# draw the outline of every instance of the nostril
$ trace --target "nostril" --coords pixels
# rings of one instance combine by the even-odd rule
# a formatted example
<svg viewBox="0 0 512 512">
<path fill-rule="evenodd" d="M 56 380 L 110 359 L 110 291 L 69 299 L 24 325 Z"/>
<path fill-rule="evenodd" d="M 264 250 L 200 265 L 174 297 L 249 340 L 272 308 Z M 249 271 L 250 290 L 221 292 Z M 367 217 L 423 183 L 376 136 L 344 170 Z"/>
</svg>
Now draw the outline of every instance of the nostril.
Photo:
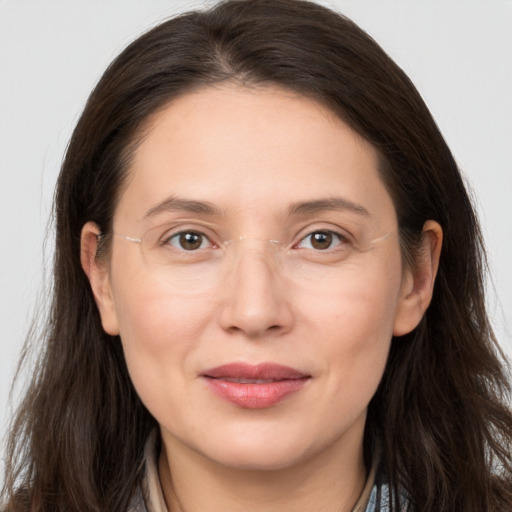
<svg viewBox="0 0 512 512">
<path fill-rule="evenodd" d="M 269 332 L 267 331 L 275 332 L 280 330 L 284 327 L 278 324 L 274 324 L 267 327 L 266 329 L 264 328 L 260 331 L 264 331 Z M 239 326 L 235 325 L 233 325 L 227 329 L 233 333 L 245 332 L 249 329 Z"/>
</svg>

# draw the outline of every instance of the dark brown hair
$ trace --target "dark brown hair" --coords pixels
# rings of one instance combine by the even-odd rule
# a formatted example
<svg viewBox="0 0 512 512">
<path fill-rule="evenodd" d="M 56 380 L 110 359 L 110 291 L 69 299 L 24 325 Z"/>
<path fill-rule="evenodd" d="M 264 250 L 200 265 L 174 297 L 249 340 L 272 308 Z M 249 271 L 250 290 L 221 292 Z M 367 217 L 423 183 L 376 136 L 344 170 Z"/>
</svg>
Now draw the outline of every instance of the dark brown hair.
<svg viewBox="0 0 512 512">
<path fill-rule="evenodd" d="M 86 510 L 91 511 L 125 511 L 131 494 L 138 481 L 144 442 L 156 423 L 140 401 L 130 381 L 119 340 L 104 333 L 88 282 L 80 265 L 80 231 L 86 221 L 95 221 L 105 234 L 110 231 L 117 199 L 143 121 L 178 95 L 227 80 L 249 85 L 272 84 L 320 101 L 376 147 L 381 157 L 381 175 L 396 206 L 404 261 L 411 266 L 424 222 L 429 219 L 439 222 L 444 232 L 444 244 L 432 303 L 420 325 L 409 335 L 394 339 L 382 383 L 370 404 L 365 435 L 366 450 L 376 438 L 380 438 L 388 477 L 396 498 L 403 489 L 410 497 L 415 512 L 475 512 L 512 510 L 512 416 L 507 405 L 511 392 L 502 356 L 485 312 L 484 289 L 485 258 L 479 226 L 456 164 L 430 113 L 409 79 L 370 37 L 349 20 L 321 6 L 298 0 L 235 0 L 221 3 L 208 11 L 187 13 L 162 23 L 129 45 L 111 64 L 92 93 L 70 141 L 58 181 L 55 204 L 56 244 L 52 306 L 46 330 L 45 348 L 28 391 L 13 424 L 8 448 L 4 497 L 12 511 Z"/>
</svg>

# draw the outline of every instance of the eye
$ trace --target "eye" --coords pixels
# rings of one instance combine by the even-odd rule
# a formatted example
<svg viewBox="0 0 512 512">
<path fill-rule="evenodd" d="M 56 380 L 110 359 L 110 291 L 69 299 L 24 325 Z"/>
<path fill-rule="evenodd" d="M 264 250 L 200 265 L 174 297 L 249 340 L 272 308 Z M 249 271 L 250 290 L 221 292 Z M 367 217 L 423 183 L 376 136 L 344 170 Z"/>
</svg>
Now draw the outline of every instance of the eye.
<svg viewBox="0 0 512 512">
<path fill-rule="evenodd" d="M 320 231 L 315 231 L 309 234 L 302 239 L 297 246 L 298 248 L 313 249 L 319 251 L 328 250 L 347 242 L 347 240 L 341 235 L 329 230 L 318 230 Z"/>
<path fill-rule="evenodd" d="M 199 249 L 203 249 L 214 246 L 204 234 L 193 231 L 184 231 L 175 234 L 164 240 L 163 245 L 168 244 L 178 249 L 186 251 L 194 251 Z"/>
</svg>

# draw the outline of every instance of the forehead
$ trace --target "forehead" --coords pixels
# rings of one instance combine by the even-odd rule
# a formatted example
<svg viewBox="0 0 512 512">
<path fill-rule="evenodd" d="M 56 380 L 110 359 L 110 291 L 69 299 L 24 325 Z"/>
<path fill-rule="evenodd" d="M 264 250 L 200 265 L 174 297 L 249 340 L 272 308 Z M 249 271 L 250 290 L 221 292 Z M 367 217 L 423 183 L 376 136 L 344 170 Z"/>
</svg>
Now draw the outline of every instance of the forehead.
<svg viewBox="0 0 512 512">
<path fill-rule="evenodd" d="M 244 87 L 230 84 L 198 90 L 177 98 L 152 117 L 145 127 L 144 136 L 135 153 L 128 174 L 127 186 L 122 195 L 117 212 L 137 223 L 142 213 L 172 195 L 212 203 L 224 210 L 261 211 L 264 204 L 273 209 L 304 201 L 341 195 L 352 202 L 365 202 L 369 211 L 393 206 L 378 173 L 378 155 L 372 146 L 329 110 L 315 101 L 285 90 L 268 87 Z"/>
</svg>

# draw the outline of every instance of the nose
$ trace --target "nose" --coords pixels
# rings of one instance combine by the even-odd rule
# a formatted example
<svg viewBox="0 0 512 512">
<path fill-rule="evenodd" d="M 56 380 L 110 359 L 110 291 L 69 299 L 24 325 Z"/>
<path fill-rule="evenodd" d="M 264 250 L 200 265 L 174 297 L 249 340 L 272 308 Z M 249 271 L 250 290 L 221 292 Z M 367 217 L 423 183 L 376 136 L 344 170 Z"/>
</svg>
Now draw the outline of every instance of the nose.
<svg viewBox="0 0 512 512">
<path fill-rule="evenodd" d="M 268 241 L 253 240 L 253 244 L 244 242 L 243 247 L 238 247 L 230 264 L 223 287 L 220 317 L 221 328 L 231 333 L 239 333 L 253 339 L 280 335 L 289 331 L 293 324 L 293 314 L 290 301 L 285 284 L 279 275 L 275 255 Z"/>
</svg>

